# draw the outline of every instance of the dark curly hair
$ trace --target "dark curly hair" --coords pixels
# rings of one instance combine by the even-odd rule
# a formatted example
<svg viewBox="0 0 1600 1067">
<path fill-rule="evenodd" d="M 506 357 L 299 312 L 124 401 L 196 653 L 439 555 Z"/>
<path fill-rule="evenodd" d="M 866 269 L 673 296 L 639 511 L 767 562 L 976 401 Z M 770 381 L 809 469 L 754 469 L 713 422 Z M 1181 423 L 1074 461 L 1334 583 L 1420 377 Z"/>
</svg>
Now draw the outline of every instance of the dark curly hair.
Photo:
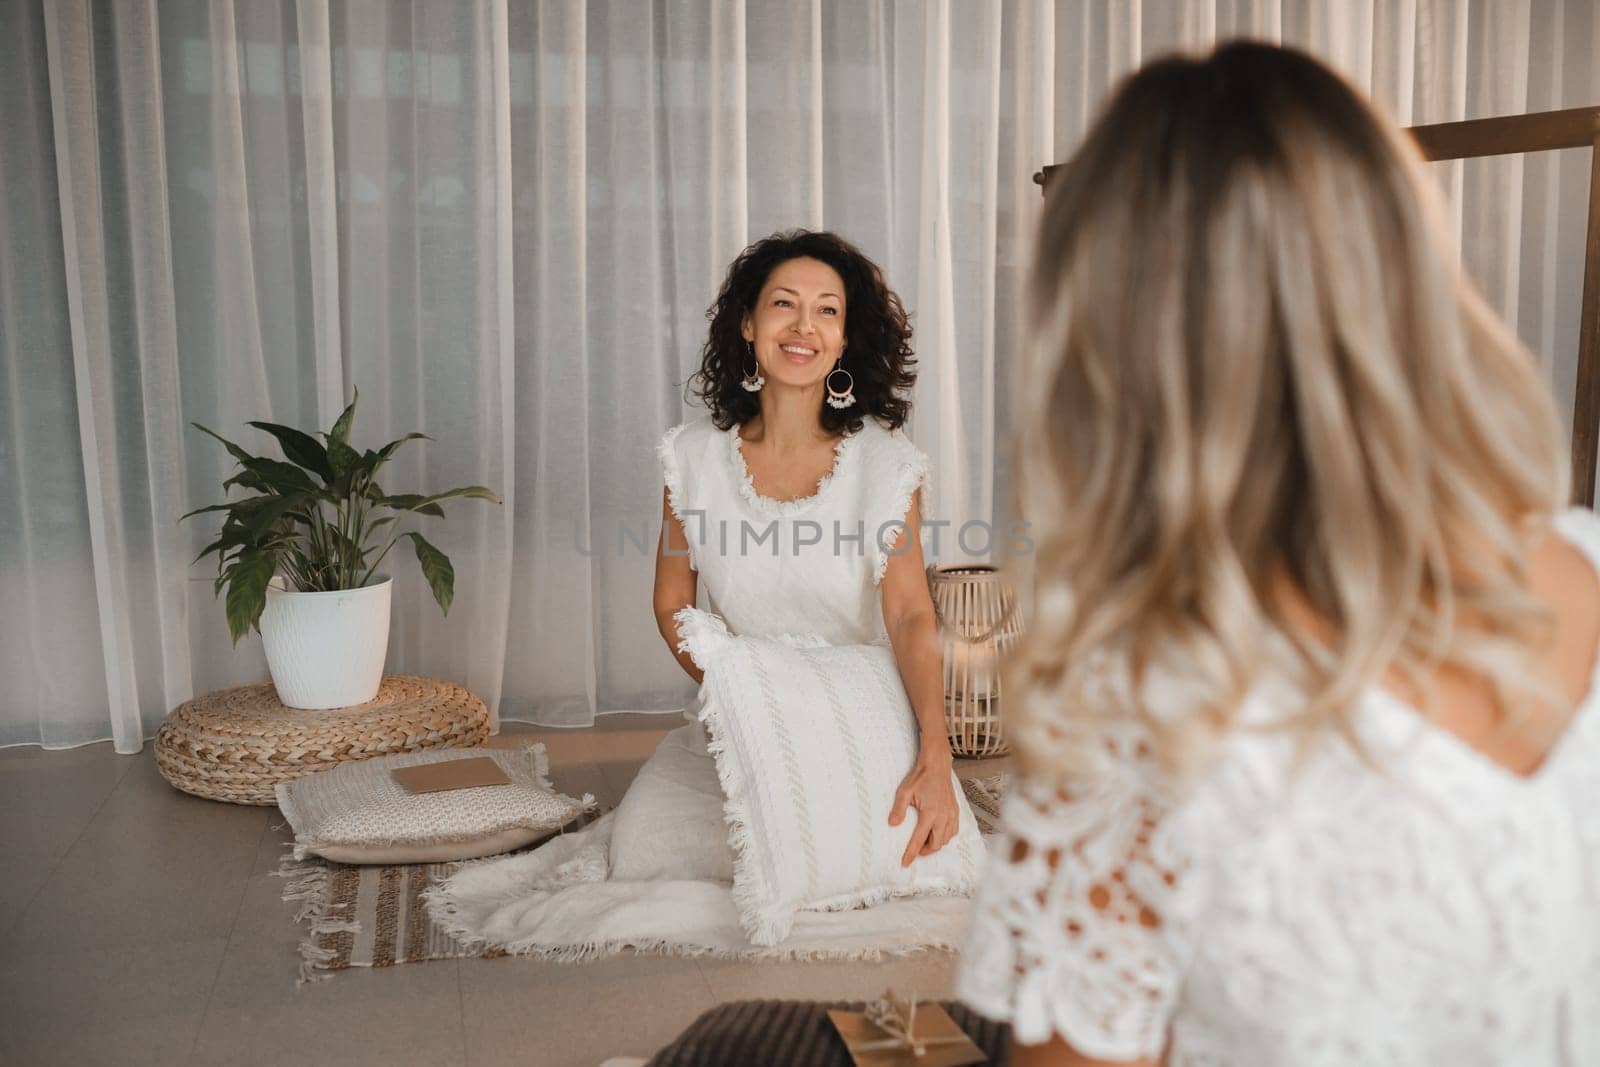
<svg viewBox="0 0 1600 1067">
<path fill-rule="evenodd" d="M 838 273 L 845 286 L 845 348 L 839 367 L 851 373 L 856 403 L 843 411 L 820 404 L 821 425 L 831 434 L 859 432 L 867 415 L 875 416 L 888 430 L 902 427 L 912 407 L 902 393 L 910 390 L 916 380 L 915 361 L 910 344 L 912 328 L 899 296 L 887 286 L 880 268 L 851 243 L 832 233 L 795 229 L 776 233 L 747 247 L 730 266 L 719 292 L 707 315 L 710 325 L 700 368 L 688 381 L 694 393 L 704 401 L 716 426 L 723 431 L 760 413 L 759 397 L 741 387 L 748 350 L 741 334 L 742 317 L 753 311 L 763 287 L 778 264 L 805 256 L 824 262 Z"/>
</svg>

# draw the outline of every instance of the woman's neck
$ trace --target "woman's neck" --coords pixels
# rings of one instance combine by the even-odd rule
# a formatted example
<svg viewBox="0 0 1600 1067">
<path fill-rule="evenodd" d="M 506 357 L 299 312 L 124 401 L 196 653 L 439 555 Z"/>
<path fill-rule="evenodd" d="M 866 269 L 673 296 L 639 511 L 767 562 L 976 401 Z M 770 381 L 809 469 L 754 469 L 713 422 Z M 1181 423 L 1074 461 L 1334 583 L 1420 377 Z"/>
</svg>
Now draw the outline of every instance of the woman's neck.
<svg viewBox="0 0 1600 1067">
<path fill-rule="evenodd" d="M 746 424 L 750 432 L 743 437 L 749 441 L 759 441 L 765 448 L 781 454 L 805 450 L 830 437 L 819 420 L 815 397 L 798 392 L 790 394 L 785 390 L 761 397 L 761 413 Z"/>
</svg>

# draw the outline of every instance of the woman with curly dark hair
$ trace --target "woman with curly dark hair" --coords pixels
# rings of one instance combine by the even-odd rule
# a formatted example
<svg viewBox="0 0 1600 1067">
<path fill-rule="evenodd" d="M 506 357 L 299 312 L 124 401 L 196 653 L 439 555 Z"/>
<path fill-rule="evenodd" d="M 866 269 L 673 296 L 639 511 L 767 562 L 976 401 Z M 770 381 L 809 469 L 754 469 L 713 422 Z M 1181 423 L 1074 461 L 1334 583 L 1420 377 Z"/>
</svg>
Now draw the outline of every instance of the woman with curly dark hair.
<svg viewBox="0 0 1600 1067">
<path fill-rule="evenodd" d="M 708 314 L 710 325 L 700 369 L 690 381 L 710 414 L 667 431 L 658 449 L 664 476 L 663 542 L 658 551 L 653 605 L 659 630 L 687 673 L 698 682 L 703 676 L 679 638 L 680 611 L 694 605 L 702 578 L 715 611 L 735 634 L 820 633 L 835 645 L 889 639 L 919 727 L 919 757 L 893 796 L 888 823 L 898 828 L 910 806 L 917 814 L 901 863 L 935 853 L 956 836 L 961 823 L 944 724 L 941 658 L 919 540 L 927 459 L 901 431 L 911 407 L 904 394 L 915 383 L 908 316 L 876 264 L 835 233 L 794 230 L 759 240 L 736 257 Z M 787 519 L 795 529 L 792 550 L 780 525 L 773 545 L 733 537 L 751 523 L 781 524 Z M 799 526 L 816 525 L 817 544 L 806 544 Z"/>
<path fill-rule="evenodd" d="M 903 394 L 916 383 L 910 323 L 897 294 L 887 286 L 879 267 L 848 242 L 831 233 L 797 230 L 779 233 L 748 247 L 734 260 L 708 316 L 711 324 L 702 353 L 702 365 L 691 380 L 719 429 L 761 420 L 763 405 L 792 395 L 804 401 L 799 410 L 816 419 L 827 436 L 860 431 L 866 415 L 874 416 L 892 430 L 902 428 L 911 410 Z M 758 351 L 754 329 L 757 312 L 773 307 L 797 312 L 792 298 L 778 293 L 791 273 L 806 277 L 821 291 L 840 290 L 816 309 L 818 326 L 840 330 L 839 346 L 820 360 L 789 361 L 775 347 Z M 811 404 L 825 388 L 834 397 L 852 396 L 854 404 Z M 771 391 L 747 386 L 770 375 L 774 381 Z M 800 396 L 786 386 L 798 387 Z"/>
<path fill-rule="evenodd" d="M 810 645 L 855 646 L 845 657 L 865 674 L 850 690 L 883 694 L 899 680 L 912 714 L 871 716 L 874 725 L 845 741 L 837 767 L 802 781 L 793 750 L 752 776 L 791 803 L 780 817 L 850 811 L 828 821 L 825 848 L 804 847 L 812 912 L 786 941 L 808 955 L 868 954 L 954 944 L 979 876 L 983 847 L 972 811 L 957 788 L 944 726 L 941 650 L 919 542 L 927 506 L 928 459 L 903 432 L 914 376 L 907 314 L 875 263 L 832 233 L 789 231 L 755 243 L 735 258 L 708 315 L 711 323 L 700 370 L 691 380 L 708 413 L 665 432 L 657 447 L 665 484 L 653 599 L 658 628 L 688 675 L 702 683 L 689 634 L 712 618 L 695 607 L 702 585 L 718 630 L 734 637 L 808 637 Z M 526 856 L 465 871 L 437 893 L 455 931 L 509 949 L 574 957 L 631 945 L 678 951 L 756 953 L 737 922 L 734 852 L 729 833 L 753 833 L 739 815 L 725 817 L 726 796 L 699 711 L 712 712 L 704 685 L 686 724 L 668 734 L 639 771 L 615 812 Z M 850 694 L 834 686 L 822 712 L 831 726 L 850 713 Z M 880 900 L 869 919 L 838 908 Z M 801 741 L 809 723 L 779 716 Z"/>
</svg>

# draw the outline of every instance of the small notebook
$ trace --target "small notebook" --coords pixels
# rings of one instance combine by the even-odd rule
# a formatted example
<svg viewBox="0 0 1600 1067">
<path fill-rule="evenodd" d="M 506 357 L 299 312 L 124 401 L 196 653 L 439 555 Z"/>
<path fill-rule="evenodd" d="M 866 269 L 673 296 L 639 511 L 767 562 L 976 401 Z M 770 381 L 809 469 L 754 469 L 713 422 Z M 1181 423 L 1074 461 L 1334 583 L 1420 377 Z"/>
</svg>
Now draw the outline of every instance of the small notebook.
<svg viewBox="0 0 1600 1067">
<path fill-rule="evenodd" d="M 408 793 L 417 794 L 459 789 L 510 784 L 510 779 L 494 758 L 479 756 L 392 769 L 391 775 Z"/>
</svg>

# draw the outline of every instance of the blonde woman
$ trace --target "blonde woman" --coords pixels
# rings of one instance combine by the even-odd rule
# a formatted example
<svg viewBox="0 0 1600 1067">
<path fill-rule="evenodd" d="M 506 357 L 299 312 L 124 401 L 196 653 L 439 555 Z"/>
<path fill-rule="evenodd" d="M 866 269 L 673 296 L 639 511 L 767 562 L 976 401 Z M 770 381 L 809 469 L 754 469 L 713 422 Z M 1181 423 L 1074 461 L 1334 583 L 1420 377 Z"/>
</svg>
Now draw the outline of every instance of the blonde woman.
<svg viewBox="0 0 1600 1067">
<path fill-rule="evenodd" d="M 1035 595 L 1029 640 L 1006 669 L 1021 706 L 1022 778 L 1005 811 L 1007 850 L 984 886 L 957 989 L 968 1004 L 1014 1025 L 1016 1064 L 1600 1064 L 1600 711 L 1594 690 L 1600 625 L 1600 522 L 1587 510 L 1563 510 L 1567 487 L 1560 428 L 1536 364 L 1465 283 L 1441 235 L 1440 208 L 1414 147 L 1333 72 L 1293 50 L 1235 42 L 1206 57 L 1159 60 L 1123 85 L 1048 196 L 1029 297 L 1034 343 L 1015 451 L 1020 501 L 1039 549 L 1023 576 Z"/>
</svg>

